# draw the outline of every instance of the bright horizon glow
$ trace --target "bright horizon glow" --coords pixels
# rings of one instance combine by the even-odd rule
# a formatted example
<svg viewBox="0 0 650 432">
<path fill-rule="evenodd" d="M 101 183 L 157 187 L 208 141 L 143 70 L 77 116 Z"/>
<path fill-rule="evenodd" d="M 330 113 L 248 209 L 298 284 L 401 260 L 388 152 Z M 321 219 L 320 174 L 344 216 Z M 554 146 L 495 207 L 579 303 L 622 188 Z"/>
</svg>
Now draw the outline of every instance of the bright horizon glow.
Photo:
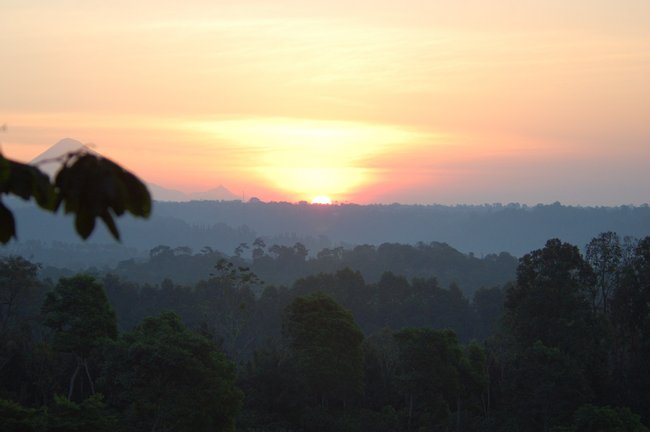
<svg viewBox="0 0 650 432">
<path fill-rule="evenodd" d="M 314 197 L 311 202 L 311 204 L 324 205 L 331 205 L 333 200 L 329 197 L 324 195 L 321 195 Z"/>
<path fill-rule="evenodd" d="M 325 192 L 340 202 L 477 204 L 500 202 L 612 205 L 649 203 L 650 113 L 650 2 L 639 0 L 604 0 L 588 4 L 558 0 L 510 2 L 433 2 L 421 0 L 358 2 L 336 0 L 317 2 L 244 0 L 236 1 L 169 0 L 110 3 L 94 0 L 60 3 L 37 0 L 6 0 L 0 20 L 3 61 L 0 85 L 0 122 L 9 128 L 0 134 L 1 150 L 9 157 L 27 161 L 65 137 L 96 145 L 94 149 L 124 165 L 147 181 L 184 192 L 201 192 L 223 185 L 240 197 L 257 197 L 266 201 L 308 201 Z"/>
<path fill-rule="evenodd" d="M 368 167 L 368 161 L 385 154 L 390 154 L 395 145 L 400 145 L 404 148 L 425 144 L 429 146 L 441 141 L 443 137 L 414 132 L 407 129 L 386 125 L 375 125 L 358 122 L 307 120 L 292 118 L 255 118 L 251 119 L 188 123 L 188 130 L 212 135 L 220 144 L 221 151 L 229 151 L 241 158 L 241 170 L 260 180 L 296 200 L 301 200 L 325 190 L 337 196 L 349 196 L 356 191 L 374 181 L 378 171 Z"/>
</svg>

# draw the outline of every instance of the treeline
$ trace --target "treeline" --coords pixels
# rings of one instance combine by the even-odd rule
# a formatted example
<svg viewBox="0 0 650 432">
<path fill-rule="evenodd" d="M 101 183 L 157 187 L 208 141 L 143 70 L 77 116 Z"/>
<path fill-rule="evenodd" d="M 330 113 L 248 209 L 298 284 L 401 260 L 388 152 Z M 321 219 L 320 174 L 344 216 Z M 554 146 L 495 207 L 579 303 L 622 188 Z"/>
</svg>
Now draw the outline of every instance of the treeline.
<svg viewBox="0 0 650 432">
<path fill-rule="evenodd" d="M 376 246 L 368 244 L 351 247 L 325 247 L 311 250 L 295 236 L 280 236 L 280 243 L 272 243 L 267 239 L 252 237 L 250 241 L 238 243 L 230 249 L 230 254 L 217 247 L 204 246 L 197 250 L 187 246 L 158 245 L 148 250 L 145 257 L 136 249 L 114 244 L 76 244 L 55 242 L 31 241 L 14 244 L 3 250 L 0 256 L 18 255 L 43 264 L 40 273 L 55 280 L 61 276 L 70 276 L 80 271 L 97 275 L 101 273 L 112 273 L 138 283 L 160 284 L 166 278 L 182 284 L 193 284 L 209 276 L 217 259 L 226 258 L 241 265 L 248 266 L 265 281 L 270 284 L 290 286 L 297 278 L 323 272 L 334 272 L 344 268 L 350 268 L 360 271 L 366 280 L 376 283 L 384 272 L 389 271 L 411 278 L 417 277 L 424 278 L 435 276 L 441 284 L 446 286 L 455 281 L 469 295 L 482 286 L 500 285 L 513 278 L 517 262 L 516 258 L 505 252 L 478 257 L 473 254 L 464 254 L 445 243 L 436 242 L 409 244 L 383 243 Z M 213 236 L 206 235 L 203 240 L 209 244 Z"/>
<path fill-rule="evenodd" d="M 215 223 L 222 223 L 234 227 L 245 226 L 265 239 L 281 233 L 292 233 L 299 237 L 312 237 L 325 236 L 333 246 L 388 243 L 446 242 L 466 253 L 473 252 L 478 255 L 504 251 L 520 256 L 544 243 L 548 238 L 560 238 L 578 245 L 584 245 L 599 232 L 616 231 L 622 236 L 644 237 L 650 230 L 650 209 L 649 205 L 608 207 L 583 207 L 563 205 L 559 203 L 529 205 L 513 203 L 476 205 L 367 205 L 345 204 L 326 206 L 280 202 L 265 203 L 253 199 L 248 202 L 230 201 L 197 201 L 185 203 L 161 202 L 156 204 L 155 213 L 161 217 L 173 217 L 195 226 L 209 226 Z M 172 243 L 163 241 L 158 236 L 159 242 L 173 246 L 187 245 L 197 249 L 206 244 Z"/>
<path fill-rule="evenodd" d="M 501 285 L 514 278 L 517 259 L 507 253 L 491 254 L 481 258 L 464 254 L 444 243 L 433 242 L 426 244 L 421 242 L 414 245 L 384 243 L 378 246 L 362 245 L 347 249 L 342 247 L 323 249 L 311 257 L 306 246 L 299 242 L 289 246 L 275 244 L 267 246 L 263 239 L 259 238 L 250 243 L 241 243 L 234 250 L 234 254 L 230 256 L 206 246 L 196 253 L 189 247 L 172 247 L 161 245 L 151 249 L 147 260 L 130 259 L 122 261 L 109 272 L 133 282 L 158 284 L 167 279 L 182 284 L 193 285 L 213 273 L 215 263 L 221 259 L 226 259 L 239 267 L 247 267 L 267 284 L 290 286 L 299 278 L 321 273 L 332 273 L 347 268 L 360 272 L 365 280 L 375 283 L 388 271 L 408 278 L 436 278 L 441 285 L 446 286 L 456 282 L 469 296 L 480 287 Z"/>
<path fill-rule="evenodd" d="M 111 275 L 105 276 L 101 279 L 111 303 L 116 308 L 120 329 L 130 329 L 146 317 L 168 310 L 175 311 L 191 328 L 202 328 L 222 344 L 224 350 L 237 362 L 247 360 L 255 349 L 262 347 L 270 341 L 281 343 L 282 312 L 296 297 L 321 292 L 329 296 L 352 312 L 356 321 L 365 334 L 371 334 L 384 328 L 420 327 L 453 328 L 462 340 L 483 339 L 488 336 L 495 325 L 503 306 L 503 291 L 498 287 L 479 289 L 470 301 L 455 283 L 446 288 L 441 287 L 434 278 L 409 280 L 391 273 L 385 273 L 377 283 L 366 283 L 360 273 L 345 268 L 333 274 L 320 274 L 297 280 L 291 288 L 266 286 L 255 296 L 253 288 L 257 283 L 256 276 L 248 270 L 222 261 L 213 277 L 191 286 L 178 285 L 168 280 L 157 286 L 135 284 Z"/>
<path fill-rule="evenodd" d="M 650 231 L 650 210 L 649 206 L 589 207 L 564 206 L 559 203 L 530 206 L 515 204 L 460 205 L 456 206 L 430 205 L 363 205 L 347 204 L 323 206 L 277 202 L 265 203 L 252 199 L 248 202 L 230 201 L 155 202 L 153 216 L 146 222 L 127 217 L 120 221 L 125 256 L 135 249 L 140 257 L 161 243 L 172 248 L 189 247 L 197 252 L 207 245 L 222 251 L 231 251 L 241 243 L 251 244 L 256 238 L 263 238 L 266 243 L 287 246 L 300 242 L 312 251 L 341 246 L 348 248 L 364 244 L 377 246 L 383 243 L 445 242 L 465 253 L 473 252 L 478 256 L 503 251 L 519 256 L 541 245 L 549 238 L 561 238 L 574 244 L 583 245 L 599 232 L 615 231 L 624 236 L 642 237 Z M 81 270 L 81 266 L 114 266 L 117 262 L 115 251 L 105 247 L 113 241 L 104 227 L 99 227 L 87 243 L 82 243 L 75 234 L 70 217 L 44 215 L 35 208 L 18 201 L 10 203 L 20 223 L 18 235 L 20 241 L 9 245 L 10 253 L 32 257 L 46 266 L 65 267 Z M 86 252 L 90 245 L 100 246 L 90 254 Z"/>
<path fill-rule="evenodd" d="M 304 277 L 288 288 L 263 285 L 251 268 L 223 258 L 214 266 L 212 278 L 187 287 L 166 280 L 158 286 L 136 284 L 110 275 L 98 280 L 83 275 L 52 282 L 37 280 L 37 267 L 21 258 L 4 258 L 0 264 L 2 295 L 0 381 L 0 413 L 5 430 L 232 430 L 236 414 L 238 429 L 250 431 L 579 431 L 645 431 L 650 417 L 650 268 L 650 236 L 638 241 L 623 241 L 611 231 L 592 239 L 583 255 L 577 247 L 555 239 L 520 259 L 513 283 L 476 290 L 471 303 L 456 285 L 442 287 L 432 277 L 412 279 L 386 272 L 377 282 L 367 283 L 359 272 L 347 269 Z M 237 365 L 237 376 L 226 356 Z"/>
</svg>

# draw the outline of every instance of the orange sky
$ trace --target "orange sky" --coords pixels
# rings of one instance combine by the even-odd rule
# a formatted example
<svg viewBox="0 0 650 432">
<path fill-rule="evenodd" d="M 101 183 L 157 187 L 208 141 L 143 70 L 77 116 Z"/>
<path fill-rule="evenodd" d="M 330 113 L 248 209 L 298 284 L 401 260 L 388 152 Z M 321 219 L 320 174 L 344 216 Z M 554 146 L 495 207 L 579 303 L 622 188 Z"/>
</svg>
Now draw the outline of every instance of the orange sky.
<svg viewBox="0 0 650 432">
<path fill-rule="evenodd" d="M 337 201 L 427 203 L 554 202 L 589 205 L 650 202 L 650 118 L 650 3 L 646 0 L 599 0 L 586 3 L 549 0 L 431 2 L 423 0 L 385 1 L 163 1 L 65 1 L 7 0 L 0 15 L 0 121 L 9 127 L 0 137 L 5 155 L 27 161 L 65 136 L 96 145 L 96 149 L 133 170 L 147 181 L 189 192 L 210 189 L 222 184 L 237 194 L 269 200 L 310 200 L 317 195 L 328 195 Z"/>
</svg>

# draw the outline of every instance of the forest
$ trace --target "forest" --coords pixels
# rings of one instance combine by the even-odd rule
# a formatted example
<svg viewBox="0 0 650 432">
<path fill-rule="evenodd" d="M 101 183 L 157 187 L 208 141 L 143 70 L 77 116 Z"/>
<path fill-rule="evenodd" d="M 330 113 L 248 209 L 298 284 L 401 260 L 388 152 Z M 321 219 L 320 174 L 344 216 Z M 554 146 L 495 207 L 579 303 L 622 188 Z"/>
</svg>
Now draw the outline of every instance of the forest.
<svg viewBox="0 0 650 432">
<path fill-rule="evenodd" d="M 650 0 L 547 1 L 337 0 L 0 0 L 0 432 L 650 432 Z"/>
<path fill-rule="evenodd" d="M 17 241 L 5 245 L 4 255 L 15 254 L 32 257 L 45 266 L 66 267 L 78 271 L 90 266 L 113 267 L 120 261 L 132 258 L 146 258 L 150 250 L 163 244 L 171 248 L 188 247 L 197 252 L 208 246 L 216 250 L 231 252 L 243 242 L 251 245 L 259 237 L 268 245 L 292 246 L 300 242 L 314 255 L 323 249 L 348 248 L 366 244 L 376 246 L 386 243 L 412 244 L 437 242 L 446 243 L 466 254 L 472 253 L 479 257 L 505 251 L 518 257 L 543 245 L 548 238 L 559 238 L 577 245 L 585 245 L 597 232 L 616 231 L 622 238 L 628 236 L 640 238 L 650 233 L 650 210 L 648 206 L 589 207 L 569 206 L 558 203 L 529 206 L 524 204 L 446 205 L 373 205 L 339 204 L 324 206 L 282 202 L 230 201 L 153 202 L 153 211 L 147 221 L 125 215 L 120 221 L 121 243 L 116 245 L 109 231 L 100 225 L 86 241 L 81 242 L 68 215 L 48 215 L 30 203 L 8 198 L 5 202 L 10 203 L 20 223 L 17 228 Z"/>
<path fill-rule="evenodd" d="M 648 431 L 650 412 L 650 237 L 634 239 L 609 231 L 599 235 L 580 247 L 555 238 L 517 259 L 506 253 L 478 258 L 441 243 L 364 245 L 351 248 L 326 248 L 311 254 L 303 244 L 267 246 L 262 239 L 239 245 L 231 255 L 207 248 L 196 254 L 188 248 L 156 246 L 145 260 L 126 260 L 109 270 L 88 269 L 84 273 L 48 268 L 19 256 L 0 257 L 0 418 L 2 431 L 246 431 L 250 432 L 327 431 L 558 431 Z"/>
</svg>

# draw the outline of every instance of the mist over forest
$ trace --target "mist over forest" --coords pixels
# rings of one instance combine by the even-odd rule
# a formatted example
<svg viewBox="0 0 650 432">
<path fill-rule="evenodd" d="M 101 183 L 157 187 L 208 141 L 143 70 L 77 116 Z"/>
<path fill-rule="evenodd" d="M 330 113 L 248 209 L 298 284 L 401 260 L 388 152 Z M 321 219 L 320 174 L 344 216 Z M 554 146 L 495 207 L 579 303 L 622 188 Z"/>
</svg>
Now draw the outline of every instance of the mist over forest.
<svg viewBox="0 0 650 432">
<path fill-rule="evenodd" d="M 155 202 L 152 217 L 146 221 L 125 217 L 119 225 L 124 235 L 121 243 L 115 243 L 103 225 L 84 243 L 76 236 L 70 217 L 45 215 L 32 206 L 19 203 L 15 211 L 21 222 L 18 227 L 18 241 L 4 247 L 2 254 L 15 253 L 31 257 L 42 264 L 77 269 L 93 266 L 97 267 L 114 266 L 124 259 L 148 257 L 150 250 L 161 245 L 173 248 L 188 247 L 196 254 L 206 246 L 230 255 L 242 243 L 251 244 L 260 237 L 269 245 L 291 246 L 298 242 L 306 247 L 310 256 L 314 256 L 323 249 L 341 247 L 349 249 L 364 244 L 378 246 L 384 243 L 412 244 L 435 242 L 446 243 L 463 253 L 480 257 L 505 252 L 517 257 L 542 246 L 548 238 L 557 238 L 582 246 L 600 232 L 613 231 L 624 237 L 642 237 L 650 231 L 650 210 L 649 206 L 589 207 L 564 206 L 558 203 L 529 206 L 517 204 L 460 205 L 456 206 L 430 205 L 367 205 L 343 204 L 330 206 L 275 202 L 265 203 L 254 199 L 247 202 L 229 201 Z"/>
</svg>

